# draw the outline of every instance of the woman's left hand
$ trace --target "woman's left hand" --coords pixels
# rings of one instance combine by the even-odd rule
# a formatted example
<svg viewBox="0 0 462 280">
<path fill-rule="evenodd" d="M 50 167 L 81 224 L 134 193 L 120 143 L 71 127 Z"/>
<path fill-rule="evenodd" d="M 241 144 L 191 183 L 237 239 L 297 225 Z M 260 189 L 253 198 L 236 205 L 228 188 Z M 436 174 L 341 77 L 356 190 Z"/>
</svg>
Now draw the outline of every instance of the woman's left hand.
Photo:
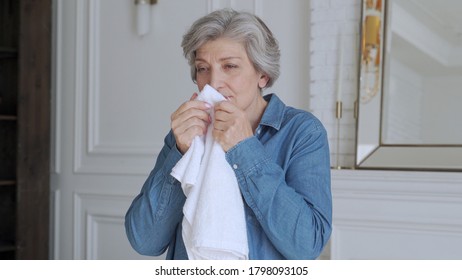
<svg viewBox="0 0 462 280">
<path fill-rule="evenodd" d="M 241 141 L 252 136 L 253 136 L 253 130 L 245 112 L 240 109 L 232 103 L 228 101 L 224 101 L 215 105 L 214 110 L 215 116 L 215 120 L 213 124 L 213 136 L 216 141 L 218 141 L 224 150 L 226 152 Z"/>
</svg>

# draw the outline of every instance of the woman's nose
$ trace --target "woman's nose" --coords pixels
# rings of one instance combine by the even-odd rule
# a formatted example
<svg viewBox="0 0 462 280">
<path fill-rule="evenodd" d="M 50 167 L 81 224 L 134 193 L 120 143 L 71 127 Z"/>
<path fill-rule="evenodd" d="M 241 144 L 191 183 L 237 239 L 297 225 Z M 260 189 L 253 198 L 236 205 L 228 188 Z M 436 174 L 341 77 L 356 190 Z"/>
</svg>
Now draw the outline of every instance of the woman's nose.
<svg viewBox="0 0 462 280">
<path fill-rule="evenodd" d="M 222 72 L 218 70 L 212 70 L 210 74 L 210 80 L 209 82 L 210 86 L 211 86 L 217 90 L 223 85 L 224 77 L 224 76 Z"/>
</svg>

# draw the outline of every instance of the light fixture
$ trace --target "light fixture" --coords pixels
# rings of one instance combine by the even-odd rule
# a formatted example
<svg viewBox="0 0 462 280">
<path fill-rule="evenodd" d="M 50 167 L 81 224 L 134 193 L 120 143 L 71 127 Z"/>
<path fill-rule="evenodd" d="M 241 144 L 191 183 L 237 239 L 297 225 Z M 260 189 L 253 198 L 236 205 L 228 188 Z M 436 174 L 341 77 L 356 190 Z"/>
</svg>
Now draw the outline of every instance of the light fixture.
<svg viewBox="0 0 462 280">
<path fill-rule="evenodd" d="M 371 100 L 378 92 L 380 88 L 380 76 L 381 46 L 382 4 L 382 0 L 364 0 L 365 10 L 362 33 L 362 47 L 361 62 L 362 66 L 361 77 L 362 81 L 361 94 L 361 102 L 365 103 Z"/>
<path fill-rule="evenodd" d="M 137 33 L 140 37 L 145 35 L 149 33 L 151 22 L 151 5 L 157 4 L 157 0 L 135 0 L 136 12 L 136 25 Z"/>
</svg>

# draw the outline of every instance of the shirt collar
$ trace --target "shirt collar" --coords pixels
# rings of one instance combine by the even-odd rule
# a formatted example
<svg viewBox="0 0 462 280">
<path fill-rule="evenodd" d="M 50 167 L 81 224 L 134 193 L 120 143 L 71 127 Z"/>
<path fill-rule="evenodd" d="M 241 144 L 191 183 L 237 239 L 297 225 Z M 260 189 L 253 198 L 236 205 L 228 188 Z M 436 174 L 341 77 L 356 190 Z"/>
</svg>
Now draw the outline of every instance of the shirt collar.
<svg viewBox="0 0 462 280">
<path fill-rule="evenodd" d="M 260 122 L 260 125 L 263 125 L 272 127 L 278 130 L 280 129 L 283 119 L 285 108 L 286 107 L 284 103 L 275 95 L 277 94 L 268 94 L 263 97 L 268 103 Z"/>
</svg>

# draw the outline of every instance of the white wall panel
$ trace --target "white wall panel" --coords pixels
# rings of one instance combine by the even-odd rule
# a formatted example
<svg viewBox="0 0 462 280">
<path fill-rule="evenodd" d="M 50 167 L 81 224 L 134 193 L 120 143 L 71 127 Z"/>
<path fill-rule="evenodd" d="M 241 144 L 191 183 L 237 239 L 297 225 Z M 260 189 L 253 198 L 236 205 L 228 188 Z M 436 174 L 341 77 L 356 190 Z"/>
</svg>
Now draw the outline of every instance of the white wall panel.
<svg viewBox="0 0 462 280">
<path fill-rule="evenodd" d="M 163 8 L 156 5 L 152 7 L 154 16 L 151 33 L 142 38 L 135 34 L 133 27 L 134 15 L 134 5 L 129 1 L 92 1 L 85 0 L 77 2 L 76 42 L 75 113 L 75 173 L 118 174 L 145 174 L 163 145 L 163 138 L 169 129 L 169 117 L 176 107 L 189 97 L 195 89 L 189 77 L 189 69 L 179 47 L 184 27 L 180 25 L 168 24 L 175 18 L 160 14 L 163 19 L 156 20 L 156 10 Z M 196 4 L 199 10 L 205 10 L 206 2 L 202 1 L 203 8 Z M 172 37 L 169 33 L 178 34 Z"/>
<path fill-rule="evenodd" d="M 455 173 L 441 173 L 374 171 L 334 170 L 333 175 L 333 201 L 334 207 L 333 220 L 334 228 L 332 237 L 331 258 L 336 259 L 462 259 L 462 250 L 453 250 L 462 243 L 462 175 Z"/>
<path fill-rule="evenodd" d="M 431 260 L 440 259 L 460 259 L 461 255 L 460 250 L 455 250 L 458 244 L 462 244 L 462 227 L 444 227 L 434 224 L 423 226 L 395 223 L 360 223 L 350 222 L 345 224 L 339 223 L 335 226 L 334 234 L 332 238 L 333 243 L 331 257 L 334 259 L 372 259 L 377 260 L 398 259 L 396 260 L 411 259 Z"/>
<path fill-rule="evenodd" d="M 110 173 L 143 174 L 147 172 L 146 167 L 150 165 L 162 146 L 162 138 L 155 137 L 155 131 L 169 131 L 164 123 L 154 122 L 156 113 L 162 106 L 155 106 L 154 94 L 149 94 L 133 86 L 143 84 L 138 78 L 150 79 L 145 75 L 154 72 L 151 70 L 141 69 L 136 65 L 144 65 L 138 60 L 133 58 L 132 52 L 141 52 L 123 42 L 134 42 L 147 47 L 148 44 L 141 44 L 132 30 L 133 14 L 125 12 L 133 9 L 127 1 L 78 1 L 77 5 L 76 52 L 75 135 L 77 135 L 75 146 L 75 172 L 80 173 Z M 113 21 L 112 17 L 104 17 L 108 8 L 112 11 L 126 11 L 118 17 L 119 21 Z M 125 34 L 117 38 L 108 38 L 108 34 Z M 153 106 L 152 110 L 145 108 L 146 104 Z M 150 131 L 141 135 L 135 131 Z M 138 129 L 141 127 L 152 127 L 152 129 Z M 125 50 L 123 54 L 116 51 Z"/>
<path fill-rule="evenodd" d="M 75 222 L 74 233 L 74 259 L 126 259 L 131 257 L 136 258 L 141 258 L 131 247 L 125 234 L 124 221 L 125 213 L 129 206 L 133 198 L 131 196 L 88 193 L 74 193 L 74 218 Z"/>
<path fill-rule="evenodd" d="M 87 231 L 86 242 L 87 248 L 86 255 L 86 259 L 98 260 L 114 260 L 137 259 L 165 259 L 165 256 L 153 257 L 141 256 L 132 249 L 128 242 L 119 242 L 126 239 L 124 228 L 124 217 L 117 217 L 101 215 L 89 215 L 87 222 Z"/>
</svg>

